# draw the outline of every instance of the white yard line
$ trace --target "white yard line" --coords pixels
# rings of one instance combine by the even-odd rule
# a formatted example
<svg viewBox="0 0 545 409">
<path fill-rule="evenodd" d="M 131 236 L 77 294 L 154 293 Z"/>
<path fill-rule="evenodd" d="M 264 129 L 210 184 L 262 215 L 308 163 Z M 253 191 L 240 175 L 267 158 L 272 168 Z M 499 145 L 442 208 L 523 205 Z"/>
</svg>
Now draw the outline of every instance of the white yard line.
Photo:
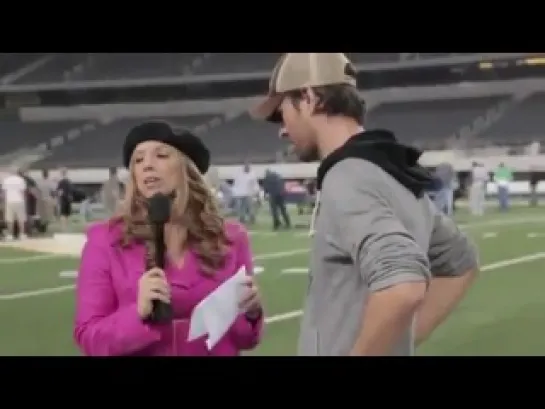
<svg viewBox="0 0 545 409">
<path fill-rule="evenodd" d="M 273 253 L 268 254 L 258 255 L 254 257 L 254 260 L 264 260 L 280 258 L 286 256 L 301 254 L 309 252 L 311 250 L 308 248 L 299 248 L 301 249 L 296 249 L 288 251 L 279 252 Z"/>
<path fill-rule="evenodd" d="M 36 296 L 51 294 L 60 293 L 74 289 L 76 285 L 63 285 L 65 286 L 60 286 L 20 292 L 9 294 L 0 295 L 0 301 L 3 301 L 28 298 Z M 255 261 L 272 259 L 286 257 L 306 253 L 310 250 L 307 248 L 303 248 L 301 249 L 294 249 L 294 250 L 258 255 L 254 257 Z"/>
<path fill-rule="evenodd" d="M 545 252 L 536 253 L 516 258 L 508 259 L 486 265 L 482 266 L 480 270 L 482 272 L 495 270 L 510 266 L 529 262 L 545 258 Z M 270 317 L 266 318 L 265 322 L 268 324 L 289 320 L 300 317 L 304 311 L 301 310 L 296 310 L 285 313 L 274 315 Z"/>
<path fill-rule="evenodd" d="M 21 299 L 50 294 L 54 294 L 72 290 L 75 288 L 75 285 L 65 285 L 65 286 L 37 289 L 39 290 L 26 291 L 15 293 L 10 294 L 0 295 L 0 300 L 3 301 Z"/>
<path fill-rule="evenodd" d="M 284 321 L 300 317 L 304 311 L 300 310 L 295 310 L 297 311 L 293 311 L 286 313 L 276 315 L 266 318 L 265 323 L 269 324 L 277 322 Z"/>
<path fill-rule="evenodd" d="M 278 232 L 266 231 L 248 231 L 248 233 L 251 237 L 255 236 L 262 237 L 274 237 L 278 236 L 279 233 Z"/>
<path fill-rule="evenodd" d="M 36 261 L 52 259 L 67 258 L 78 258 L 74 255 L 62 254 L 30 254 L 26 256 L 24 256 L 0 259 L 0 264 L 16 264 Z M 298 249 L 292 250 L 275 253 L 259 255 L 254 258 L 254 260 L 265 260 L 271 258 L 275 258 L 308 252 L 309 250 L 308 248 L 304 249 Z"/>
<path fill-rule="evenodd" d="M 506 225 L 512 225 L 530 223 L 534 223 L 545 222 L 545 217 L 533 217 L 531 218 L 518 218 L 496 219 L 488 220 L 488 221 L 468 223 L 466 224 L 461 223 L 457 225 L 462 229 L 474 228 L 487 227 L 501 226 Z"/>
<path fill-rule="evenodd" d="M 41 260 L 56 259 L 63 256 L 56 254 L 33 254 L 35 255 L 30 255 L 18 257 L 6 258 L 0 258 L 0 264 L 15 264 L 27 262 L 39 261 Z M 66 257 L 71 257 L 70 255 Z"/>
<path fill-rule="evenodd" d="M 490 271 L 510 266 L 529 262 L 545 258 L 545 252 L 541 252 L 515 258 L 512 258 L 482 266 L 481 265 L 480 272 Z"/>
<path fill-rule="evenodd" d="M 308 267 L 292 267 L 290 268 L 282 269 L 281 274 L 285 275 L 288 274 L 304 274 L 308 273 Z"/>
</svg>

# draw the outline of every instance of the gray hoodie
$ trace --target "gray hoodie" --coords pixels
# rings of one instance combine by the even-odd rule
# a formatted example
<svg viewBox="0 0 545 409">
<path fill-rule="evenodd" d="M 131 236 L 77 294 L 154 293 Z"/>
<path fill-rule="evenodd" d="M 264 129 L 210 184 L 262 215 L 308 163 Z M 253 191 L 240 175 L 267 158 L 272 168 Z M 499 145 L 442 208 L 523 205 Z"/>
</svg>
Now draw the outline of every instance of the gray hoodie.
<svg viewBox="0 0 545 409">
<path fill-rule="evenodd" d="M 478 261 L 475 247 L 450 219 L 439 212 L 426 194 L 419 194 L 427 178 L 422 175 L 420 188 L 416 182 L 420 171 L 416 162 L 419 155 L 408 148 L 404 154 L 402 146 L 392 162 L 384 161 L 384 168 L 370 161 L 351 154 L 336 159 L 318 178 L 320 192 L 313 223 L 308 290 L 305 303 L 298 346 L 298 355 L 315 356 L 348 355 L 355 344 L 365 316 L 365 307 L 371 293 L 402 283 L 413 282 L 429 282 L 432 276 L 443 277 L 456 276 L 478 268 Z M 412 355 L 414 351 L 413 330 L 408 327 L 390 355 Z M 388 156 L 391 148 L 380 141 L 377 157 L 381 160 Z M 412 157 L 410 163 L 397 167 L 396 159 Z"/>
</svg>

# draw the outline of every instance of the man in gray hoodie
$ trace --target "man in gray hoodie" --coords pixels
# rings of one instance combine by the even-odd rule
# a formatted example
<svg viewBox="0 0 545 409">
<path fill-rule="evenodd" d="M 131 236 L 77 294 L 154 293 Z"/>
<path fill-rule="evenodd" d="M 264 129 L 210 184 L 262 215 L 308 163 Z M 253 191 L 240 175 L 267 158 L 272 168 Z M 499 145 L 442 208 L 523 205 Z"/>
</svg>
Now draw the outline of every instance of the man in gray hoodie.
<svg viewBox="0 0 545 409">
<path fill-rule="evenodd" d="M 477 255 L 474 247 L 452 221 L 440 212 L 425 193 L 431 182 L 430 174 L 418 165 L 419 151 L 398 143 L 392 133 L 383 130 L 367 131 L 363 129 L 364 107 L 356 89 L 355 68 L 342 53 L 289 53 L 283 55 L 273 71 L 268 97 L 251 111 L 253 116 L 282 124 L 300 159 L 304 161 L 322 160 L 317 175 L 318 198 L 313 219 L 308 291 L 305 303 L 298 349 L 300 355 L 354 355 L 412 355 L 416 344 L 427 338 L 458 303 L 471 283 L 478 269 Z"/>
</svg>

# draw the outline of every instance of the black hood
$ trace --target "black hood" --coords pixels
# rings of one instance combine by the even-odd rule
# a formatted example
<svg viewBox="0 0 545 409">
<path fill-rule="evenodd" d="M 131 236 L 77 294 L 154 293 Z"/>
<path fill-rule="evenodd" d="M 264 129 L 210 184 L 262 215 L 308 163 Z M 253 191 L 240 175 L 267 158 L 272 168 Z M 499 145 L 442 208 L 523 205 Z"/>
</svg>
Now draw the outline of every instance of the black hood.
<svg viewBox="0 0 545 409">
<path fill-rule="evenodd" d="M 348 158 L 358 158 L 366 160 L 380 167 L 413 193 L 417 197 L 421 197 L 424 192 L 432 186 L 433 180 L 429 171 L 417 163 L 422 153 L 420 150 L 399 143 L 392 132 L 385 130 L 378 129 L 367 131 L 354 135 L 342 146 L 323 159 L 318 169 L 317 178 L 317 186 L 319 191 L 326 174 L 337 163 Z"/>
</svg>

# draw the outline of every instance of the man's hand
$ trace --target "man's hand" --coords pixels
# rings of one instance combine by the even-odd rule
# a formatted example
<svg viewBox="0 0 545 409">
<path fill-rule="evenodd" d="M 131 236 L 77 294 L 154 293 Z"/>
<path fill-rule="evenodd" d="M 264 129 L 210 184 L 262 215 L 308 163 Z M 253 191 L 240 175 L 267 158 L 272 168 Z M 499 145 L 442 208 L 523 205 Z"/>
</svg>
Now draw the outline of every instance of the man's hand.
<svg viewBox="0 0 545 409">
<path fill-rule="evenodd" d="M 416 328 L 416 344 L 418 345 L 428 338 L 431 333 L 441 324 L 458 304 L 465 294 L 473 282 L 476 276 L 476 271 L 471 270 L 460 276 L 452 277 L 436 277 L 432 279 L 424 300 L 417 313 Z"/>
<path fill-rule="evenodd" d="M 362 329 L 351 352 L 351 356 L 374 356 L 389 355 L 403 334 L 412 324 L 414 314 L 424 299 L 426 291 L 427 282 L 402 283 L 374 293 L 370 296 L 363 315 Z"/>
</svg>

